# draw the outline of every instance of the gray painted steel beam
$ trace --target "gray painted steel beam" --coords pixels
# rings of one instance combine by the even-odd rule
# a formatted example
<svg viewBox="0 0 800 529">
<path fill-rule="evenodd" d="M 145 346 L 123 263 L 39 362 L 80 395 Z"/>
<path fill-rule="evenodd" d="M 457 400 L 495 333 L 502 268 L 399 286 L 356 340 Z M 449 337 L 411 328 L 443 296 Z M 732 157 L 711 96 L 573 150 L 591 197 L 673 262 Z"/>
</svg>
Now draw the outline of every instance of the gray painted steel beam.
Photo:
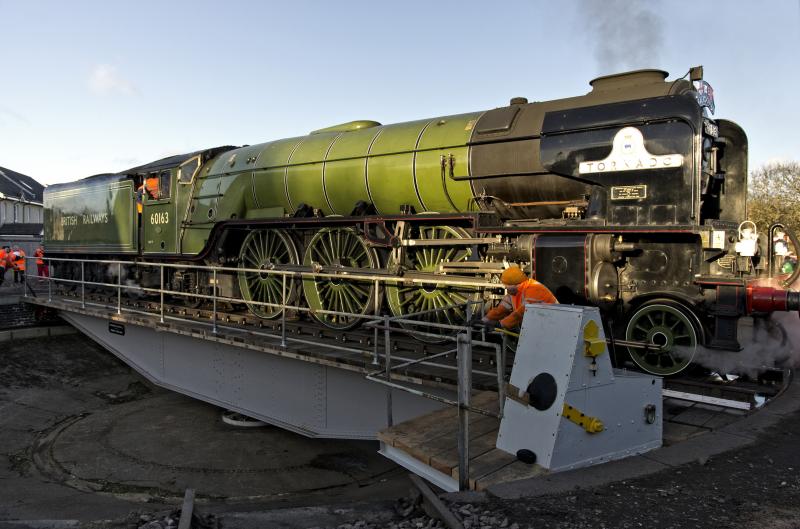
<svg viewBox="0 0 800 529">
<path fill-rule="evenodd" d="M 114 322 L 117 335 L 109 330 L 110 319 L 61 310 L 61 316 L 132 367 L 155 384 L 240 413 L 309 437 L 321 437 L 375 440 L 378 431 L 386 427 L 388 398 L 385 387 L 367 380 L 363 373 L 271 354 L 234 345 L 132 324 Z M 442 404 L 410 393 L 396 392 L 392 396 L 393 416 L 397 423 L 440 409 Z"/>
</svg>

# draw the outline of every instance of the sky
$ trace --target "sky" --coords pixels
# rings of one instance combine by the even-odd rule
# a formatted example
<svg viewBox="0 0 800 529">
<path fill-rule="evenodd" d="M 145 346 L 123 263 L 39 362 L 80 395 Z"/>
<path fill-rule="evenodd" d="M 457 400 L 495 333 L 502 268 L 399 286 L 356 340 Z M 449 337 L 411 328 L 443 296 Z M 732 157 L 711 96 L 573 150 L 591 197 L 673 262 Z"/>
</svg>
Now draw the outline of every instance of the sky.
<svg viewBox="0 0 800 529">
<path fill-rule="evenodd" d="M 170 155 L 221 145 L 242 145 L 307 134 L 313 130 L 357 119 L 375 120 L 385 124 L 506 106 L 511 97 L 524 96 L 533 101 L 580 95 L 589 91 L 589 81 L 597 76 L 640 68 L 664 68 L 675 79 L 700 64 L 715 92 L 716 116 L 732 120 L 742 125 L 750 140 L 750 170 L 772 161 L 800 159 L 800 0 L 702 2 L 681 0 L 447 1 L 328 1 L 84 0 L 0 0 L 0 166 L 32 176 L 46 185 L 105 172 L 116 172 Z"/>
</svg>

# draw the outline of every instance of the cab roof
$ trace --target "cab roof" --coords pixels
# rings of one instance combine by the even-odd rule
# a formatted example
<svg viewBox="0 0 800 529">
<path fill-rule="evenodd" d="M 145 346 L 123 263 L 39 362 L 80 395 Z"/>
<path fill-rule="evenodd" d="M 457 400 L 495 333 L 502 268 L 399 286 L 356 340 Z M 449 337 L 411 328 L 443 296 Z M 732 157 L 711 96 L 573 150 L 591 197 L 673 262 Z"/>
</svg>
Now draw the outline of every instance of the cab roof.
<svg viewBox="0 0 800 529">
<path fill-rule="evenodd" d="M 237 148 L 234 146 L 222 146 L 214 148 L 205 149 L 183 154 L 175 155 L 164 158 L 122 171 L 118 174 L 133 175 L 144 174 L 177 167 L 188 160 L 198 155 L 203 155 L 203 162 L 214 157 L 221 153 Z"/>
</svg>

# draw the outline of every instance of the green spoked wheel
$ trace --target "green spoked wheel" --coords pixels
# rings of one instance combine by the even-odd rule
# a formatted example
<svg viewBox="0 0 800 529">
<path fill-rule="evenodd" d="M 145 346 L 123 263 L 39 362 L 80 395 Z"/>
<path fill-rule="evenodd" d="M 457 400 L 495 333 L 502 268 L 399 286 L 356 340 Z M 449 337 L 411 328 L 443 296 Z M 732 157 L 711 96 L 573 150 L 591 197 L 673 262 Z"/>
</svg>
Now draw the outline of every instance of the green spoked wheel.
<svg viewBox="0 0 800 529">
<path fill-rule="evenodd" d="M 461 325 L 467 320 L 464 305 L 468 300 L 476 300 L 479 294 L 475 288 L 450 286 L 434 284 L 391 284 L 386 287 L 389 306 L 394 316 L 403 317 L 410 315 L 410 319 L 440 324 Z M 435 273 L 442 262 L 461 262 L 467 260 L 472 254 L 472 249 L 463 247 L 447 245 L 434 246 L 410 246 L 406 248 L 407 264 L 418 272 Z M 448 226 L 425 226 L 415 225 L 410 229 L 409 239 L 429 240 L 456 239 L 468 237 L 467 232 L 460 228 Z M 433 334 L 451 334 L 445 329 L 409 324 L 409 328 Z M 433 343 L 439 341 L 432 337 L 415 336 L 420 340 Z M 420 312 L 425 314 L 413 315 Z"/>
<path fill-rule="evenodd" d="M 303 289 L 308 306 L 312 309 L 312 316 L 326 326 L 337 329 L 351 329 L 363 321 L 356 316 L 315 312 L 320 310 L 360 315 L 373 314 L 375 310 L 375 284 L 370 281 L 356 280 L 344 278 L 319 277 L 303 279 Z M 321 230 L 314 235 L 305 250 L 303 264 L 307 266 L 338 267 L 354 269 L 373 269 L 379 267 L 380 262 L 376 251 L 370 247 L 359 233 L 351 228 L 327 228 Z"/>
<path fill-rule="evenodd" d="M 635 311 L 629 320 L 625 335 L 627 340 L 643 342 L 662 346 L 661 350 L 655 351 L 629 347 L 628 350 L 635 363 L 646 372 L 662 376 L 674 375 L 689 366 L 696 353 L 700 337 L 700 332 L 695 324 L 689 310 L 669 301 L 655 301 L 647 304 Z"/>
<path fill-rule="evenodd" d="M 292 239 L 284 230 L 272 229 L 252 230 L 243 242 L 239 257 L 239 268 L 246 269 L 270 270 L 276 266 L 299 263 L 298 252 Z M 238 276 L 239 284 L 243 299 L 250 302 L 283 304 L 283 280 L 281 275 L 250 271 L 239 271 Z M 247 303 L 249 310 L 256 316 L 267 319 L 275 318 L 281 315 L 283 308 Z M 294 304 L 296 290 L 292 281 L 286 280 L 286 304 Z"/>
</svg>

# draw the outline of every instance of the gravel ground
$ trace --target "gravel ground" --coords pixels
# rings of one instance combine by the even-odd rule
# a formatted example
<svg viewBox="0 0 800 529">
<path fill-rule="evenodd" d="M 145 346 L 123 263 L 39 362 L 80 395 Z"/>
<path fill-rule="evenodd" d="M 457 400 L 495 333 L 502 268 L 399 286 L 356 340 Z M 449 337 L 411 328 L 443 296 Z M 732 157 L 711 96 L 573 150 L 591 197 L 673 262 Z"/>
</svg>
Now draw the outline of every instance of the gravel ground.
<svg viewBox="0 0 800 529">
<path fill-rule="evenodd" d="M 526 529 L 551 528 L 558 529 L 637 528 L 690 529 L 694 528 L 797 529 L 800 525 L 800 413 L 788 417 L 780 425 L 765 432 L 755 445 L 711 459 L 702 460 L 643 478 L 569 493 L 516 500 L 503 500 L 482 494 L 471 494 L 466 502 L 449 503 L 449 508 L 467 529 Z M 440 520 L 429 517 L 409 497 L 399 499 L 390 511 L 380 505 L 366 517 L 363 510 L 329 509 L 328 514 L 339 520 L 332 524 L 314 524 L 310 512 L 306 524 L 302 512 L 293 512 L 284 516 L 274 513 L 269 524 L 260 525 L 221 514 L 217 520 L 224 529 L 258 527 L 336 529 L 417 529 L 446 527 Z M 148 519 L 139 529 L 162 529 Z"/>
<path fill-rule="evenodd" d="M 490 501 L 491 508 L 519 522 L 524 527 L 583 528 L 628 528 L 649 527 L 685 529 L 694 528 L 800 528 L 800 412 L 788 417 L 776 427 L 766 431 L 755 445 L 708 460 L 702 460 L 643 478 L 563 495 L 542 497 L 520 501 Z"/>
</svg>

